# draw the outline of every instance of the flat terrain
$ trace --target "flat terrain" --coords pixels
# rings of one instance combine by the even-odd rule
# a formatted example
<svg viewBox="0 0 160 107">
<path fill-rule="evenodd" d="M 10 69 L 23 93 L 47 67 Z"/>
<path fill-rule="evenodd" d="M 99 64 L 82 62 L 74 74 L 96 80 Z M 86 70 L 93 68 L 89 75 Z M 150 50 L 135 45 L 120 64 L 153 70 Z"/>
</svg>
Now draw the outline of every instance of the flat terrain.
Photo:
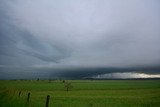
<svg viewBox="0 0 160 107">
<path fill-rule="evenodd" d="M 160 80 L 68 80 L 64 81 L 60 80 L 38 80 L 40 81 L 32 80 L 22 80 L 10 81 L 12 80 L 5 81 L 1 80 L 0 83 L 0 107 L 27 107 L 25 106 L 34 107 L 45 107 L 46 100 L 46 96 L 50 94 L 49 107 L 160 107 Z M 68 83 L 71 83 L 71 86 L 69 86 L 69 91 L 66 91 L 65 85 Z M 27 97 L 29 92 L 30 94 L 30 98 L 28 104 L 27 101 Z M 20 90 L 21 92 L 20 97 L 19 94 Z"/>
</svg>

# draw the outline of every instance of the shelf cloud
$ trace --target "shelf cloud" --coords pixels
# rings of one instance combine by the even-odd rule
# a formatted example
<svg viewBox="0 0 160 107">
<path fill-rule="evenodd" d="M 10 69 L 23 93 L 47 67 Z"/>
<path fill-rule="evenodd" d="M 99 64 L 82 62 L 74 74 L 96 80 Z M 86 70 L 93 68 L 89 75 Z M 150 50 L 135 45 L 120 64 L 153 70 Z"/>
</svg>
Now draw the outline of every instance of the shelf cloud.
<svg viewBox="0 0 160 107">
<path fill-rule="evenodd" d="M 0 9 L 0 69 L 2 73 L 4 69 L 12 67 L 32 68 L 65 68 L 96 68 L 118 67 L 122 68 L 135 67 L 160 67 L 160 20 L 160 0 L 87 0 L 24 0 L 1 0 Z"/>
</svg>

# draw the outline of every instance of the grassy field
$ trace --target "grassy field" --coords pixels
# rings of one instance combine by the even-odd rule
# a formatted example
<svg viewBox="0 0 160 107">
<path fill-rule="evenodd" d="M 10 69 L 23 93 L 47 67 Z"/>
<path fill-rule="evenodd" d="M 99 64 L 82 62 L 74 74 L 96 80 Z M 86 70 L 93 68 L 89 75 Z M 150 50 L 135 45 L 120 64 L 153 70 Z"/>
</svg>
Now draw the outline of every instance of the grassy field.
<svg viewBox="0 0 160 107">
<path fill-rule="evenodd" d="M 46 99 L 46 95 L 50 95 L 49 107 L 160 107 L 160 80 L 66 80 L 65 83 L 59 80 L 50 81 L 46 80 L 41 80 L 37 81 L 31 80 L 26 81 L 22 80 L 12 81 L 2 81 L 1 79 L 0 84 L 0 107 L 27 107 L 25 106 L 34 107 L 45 107 Z M 67 82 L 71 83 L 72 87 L 71 88 L 70 87 L 68 93 L 66 90 L 64 86 Z M 28 104 L 27 102 L 27 95 L 30 91 L 30 100 Z M 20 90 L 21 91 L 21 95 L 19 97 L 19 95 Z"/>
</svg>

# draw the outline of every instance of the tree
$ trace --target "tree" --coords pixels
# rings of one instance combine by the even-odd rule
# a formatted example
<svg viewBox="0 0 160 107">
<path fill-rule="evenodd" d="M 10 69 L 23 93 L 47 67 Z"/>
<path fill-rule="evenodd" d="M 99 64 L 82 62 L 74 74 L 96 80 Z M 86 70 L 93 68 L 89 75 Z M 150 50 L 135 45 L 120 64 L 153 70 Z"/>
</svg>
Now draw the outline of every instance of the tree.
<svg viewBox="0 0 160 107">
<path fill-rule="evenodd" d="M 67 92 L 69 91 L 69 89 L 73 87 L 71 83 L 69 82 L 65 82 L 64 86 Z"/>
</svg>

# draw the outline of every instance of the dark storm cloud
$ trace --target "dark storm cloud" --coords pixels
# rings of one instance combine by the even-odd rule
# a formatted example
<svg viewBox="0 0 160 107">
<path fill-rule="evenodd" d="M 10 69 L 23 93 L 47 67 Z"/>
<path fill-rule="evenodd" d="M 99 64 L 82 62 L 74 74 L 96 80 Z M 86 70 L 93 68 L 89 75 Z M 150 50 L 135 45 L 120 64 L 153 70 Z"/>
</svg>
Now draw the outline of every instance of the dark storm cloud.
<svg viewBox="0 0 160 107">
<path fill-rule="evenodd" d="M 2 0 L 0 6 L 0 63 L 1 71 L 3 67 L 17 67 L 19 66 L 44 69 L 53 69 L 53 71 L 60 68 L 67 69 L 77 68 L 77 76 L 79 68 L 100 68 L 115 67 L 128 68 L 151 67 L 155 68 L 160 66 L 160 35 L 160 20 L 160 2 L 157 0 L 117 0 L 69 0 L 68 1 L 62 0 L 26 0 Z M 107 69 L 106 72 L 110 72 Z M 88 70 L 83 70 L 87 72 Z"/>
<path fill-rule="evenodd" d="M 43 43 L 30 34 L 25 31 L 21 31 L 16 29 L 13 31 L 14 27 L 10 26 L 8 26 L 7 31 L 4 35 L 4 31 L 7 29 L 2 28 L 0 29 L 1 31 L 1 40 L 0 44 L 1 49 L 0 54 L 2 58 L 1 57 L 1 61 L 3 61 L 7 59 L 2 60 L 3 58 L 3 56 L 8 57 L 14 57 L 16 61 L 17 60 L 21 60 L 21 57 L 24 61 L 24 64 L 26 59 L 24 58 L 19 55 L 26 56 L 32 61 L 32 57 L 38 58 L 39 59 L 43 61 L 50 61 L 55 62 L 63 57 L 64 57 L 63 53 L 62 53 L 58 50 L 56 48 L 52 47 L 48 44 Z M 48 48 L 52 49 L 52 55 L 48 52 Z M 10 62 L 10 60 L 7 61 Z M 19 62 L 14 62 L 17 63 Z"/>
<path fill-rule="evenodd" d="M 56 62 L 64 57 L 68 56 L 65 54 L 67 53 L 64 53 L 65 50 L 62 51 L 61 47 L 53 46 L 52 44 L 52 46 L 46 42 L 35 37 L 29 32 L 23 29 L 20 29 L 15 26 L 8 15 L 6 15 L 7 13 L 8 12 L 4 10 L 8 7 L 4 7 L 2 6 L 0 10 L 0 24 L 1 22 L 0 29 L 0 64 L 1 66 L 10 65 L 20 65 L 18 66 L 24 65 L 29 66 L 27 65 L 38 64 L 48 62 Z"/>
</svg>

